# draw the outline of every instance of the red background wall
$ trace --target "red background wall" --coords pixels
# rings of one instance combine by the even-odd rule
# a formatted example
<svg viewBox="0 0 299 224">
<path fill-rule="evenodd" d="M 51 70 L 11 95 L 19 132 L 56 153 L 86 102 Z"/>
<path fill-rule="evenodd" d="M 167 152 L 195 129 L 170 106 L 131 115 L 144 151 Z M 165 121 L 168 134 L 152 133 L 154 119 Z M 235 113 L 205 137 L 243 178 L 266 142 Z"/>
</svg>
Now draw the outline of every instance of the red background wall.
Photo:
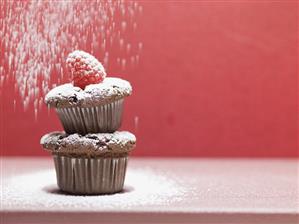
<svg viewBox="0 0 299 224">
<path fill-rule="evenodd" d="M 133 155 L 152 156 L 230 156 L 263 157 L 298 156 L 298 79 L 297 75 L 298 49 L 298 1 L 252 1 L 205 2 L 193 1 L 145 1 L 140 3 L 143 7 L 143 13 L 138 22 L 138 36 L 143 42 L 143 49 L 139 66 L 135 68 L 130 68 L 121 76 L 131 82 L 134 88 L 134 94 L 126 100 L 123 128 L 134 132 L 138 139 L 138 146 Z M 1 155 L 47 155 L 39 145 L 39 140 L 42 135 L 50 131 L 62 129 L 54 111 L 48 113 L 45 106 L 35 122 L 33 110 L 24 111 L 18 103 L 15 112 L 12 104 L 16 93 L 13 89 L 13 82 L 7 82 L 1 97 Z M 108 72 L 112 74 L 121 74 L 121 69 L 111 66 Z M 138 126 L 133 123 L 137 115 L 139 119 Z"/>
</svg>

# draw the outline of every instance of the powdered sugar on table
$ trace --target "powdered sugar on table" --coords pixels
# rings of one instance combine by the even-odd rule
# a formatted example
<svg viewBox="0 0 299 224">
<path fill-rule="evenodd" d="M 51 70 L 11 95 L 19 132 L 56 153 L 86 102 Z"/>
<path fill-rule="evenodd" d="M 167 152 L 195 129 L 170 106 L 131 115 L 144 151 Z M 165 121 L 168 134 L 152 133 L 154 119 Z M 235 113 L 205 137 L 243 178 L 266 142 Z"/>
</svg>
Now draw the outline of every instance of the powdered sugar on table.
<svg viewBox="0 0 299 224">
<path fill-rule="evenodd" d="M 3 207 L 6 209 L 15 208 L 19 205 L 19 209 L 25 208 L 34 210 L 38 207 L 42 209 L 57 211 L 57 210 L 70 211 L 77 209 L 81 211 L 101 210 L 102 211 L 126 210 L 132 208 L 137 209 L 146 206 L 157 206 L 161 205 L 172 204 L 181 200 L 184 193 L 184 188 L 174 181 L 149 169 L 129 169 L 127 173 L 124 190 L 123 192 L 112 195 L 92 196 L 76 196 L 63 194 L 57 190 L 56 183 L 55 174 L 54 170 L 48 170 L 17 176 L 11 179 L 4 186 L 2 191 L 3 197 Z"/>
<path fill-rule="evenodd" d="M 298 160 L 282 159 L 198 159 L 136 158 L 130 158 L 124 191 L 118 194 L 97 196 L 77 196 L 67 195 L 59 192 L 56 185 L 55 174 L 51 160 L 39 158 L 5 158 L 0 161 L 3 170 L 2 175 L 2 195 L 0 215 L 5 223 L 127 223 L 236 223 L 269 223 L 297 223 L 298 219 Z"/>
</svg>

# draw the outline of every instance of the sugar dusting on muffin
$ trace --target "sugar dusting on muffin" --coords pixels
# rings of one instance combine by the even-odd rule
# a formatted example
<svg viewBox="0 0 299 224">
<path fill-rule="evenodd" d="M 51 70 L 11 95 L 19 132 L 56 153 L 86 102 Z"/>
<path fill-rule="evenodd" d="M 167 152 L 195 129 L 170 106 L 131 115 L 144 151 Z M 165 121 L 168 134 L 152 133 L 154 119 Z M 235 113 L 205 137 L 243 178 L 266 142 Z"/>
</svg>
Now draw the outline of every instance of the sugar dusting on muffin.
<svg viewBox="0 0 299 224">
<path fill-rule="evenodd" d="M 136 143 L 136 139 L 135 135 L 129 132 L 125 131 L 117 131 L 113 133 L 92 133 L 85 135 L 81 135 L 77 133 L 68 135 L 63 132 L 52 132 L 45 135 L 41 138 L 40 143 L 44 148 L 46 150 L 55 153 L 77 156 L 89 156 L 94 157 L 104 155 L 109 156 L 117 154 L 118 155 L 130 152 L 134 148 Z"/>
<path fill-rule="evenodd" d="M 56 87 L 47 93 L 45 97 L 45 103 L 50 107 L 59 108 L 63 108 L 77 106 L 87 107 L 96 106 L 107 104 L 123 98 L 128 96 L 132 94 L 132 88 L 131 84 L 127 81 L 119 78 L 108 77 L 98 84 L 91 84 L 87 86 L 84 90 L 69 83 L 62 85 Z"/>
</svg>

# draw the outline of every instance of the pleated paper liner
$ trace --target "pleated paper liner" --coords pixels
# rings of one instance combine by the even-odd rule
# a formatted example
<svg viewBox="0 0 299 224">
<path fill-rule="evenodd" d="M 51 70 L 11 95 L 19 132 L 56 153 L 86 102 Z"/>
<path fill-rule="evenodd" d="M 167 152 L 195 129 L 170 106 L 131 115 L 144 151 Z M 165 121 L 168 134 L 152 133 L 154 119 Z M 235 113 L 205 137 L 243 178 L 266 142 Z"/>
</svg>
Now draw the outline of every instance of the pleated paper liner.
<svg viewBox="0 0 299 224">
<path fill-rule="evenodd" d="M 63 191 L 73 194 L 109 194 L 119 192 L 123 189 L 126 171 L 128 156 L 116 157 L 81 158 L 64 156 L 55 154 L 53 156 L 55 165 L 57 180 L 58 187 Z"/>
<path fill-rule="evenodd" d="M 120 99 L 111 103 L 99 106 L 89 107 L 82 107 L 58 108 L 56 110 L 59 118 L 64 128 L 65 132 L 69 134 L 74 133 L 78 133 L 83 135 L 89 133 L 110 133 L 115 131 L 120 128 L 122 119 L 123 103 L 124 99 Z"/>
</svg>

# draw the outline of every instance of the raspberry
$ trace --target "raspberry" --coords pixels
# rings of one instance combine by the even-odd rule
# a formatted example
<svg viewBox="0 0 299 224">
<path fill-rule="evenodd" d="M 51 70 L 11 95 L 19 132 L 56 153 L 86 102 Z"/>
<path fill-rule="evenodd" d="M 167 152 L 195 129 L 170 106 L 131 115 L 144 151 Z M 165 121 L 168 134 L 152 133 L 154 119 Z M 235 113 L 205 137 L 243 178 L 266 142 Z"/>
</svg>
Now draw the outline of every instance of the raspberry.
<svg viewBox="0 0 299 224">
<path fill-rule="evenodd" d="M 83 89 L 88 85 L 91 84 L 96 84 L 101 82 L 106 77 L 106 73 L 104 68 L 102 64 L 93 56 L 83 51 L 77 50 L 68 55 L 66 62 L 68 67 L 69 71 L 72 75 L 74 86 L 77 86 Z"/>
</svg>

